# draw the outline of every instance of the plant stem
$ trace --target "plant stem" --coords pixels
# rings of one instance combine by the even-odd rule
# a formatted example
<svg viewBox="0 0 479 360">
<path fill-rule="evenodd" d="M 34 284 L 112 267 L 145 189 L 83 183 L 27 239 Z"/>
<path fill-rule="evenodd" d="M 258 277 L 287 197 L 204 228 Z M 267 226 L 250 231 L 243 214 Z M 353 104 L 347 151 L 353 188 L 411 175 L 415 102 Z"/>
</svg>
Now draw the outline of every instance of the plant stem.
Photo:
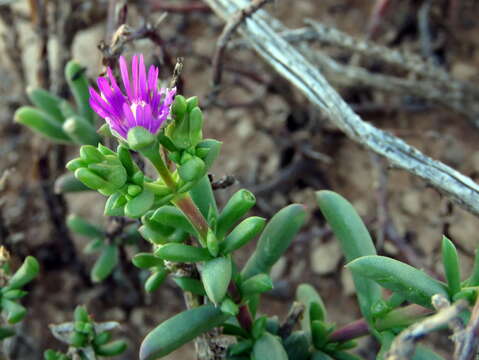
<svg viewBox="0 0 479 360">
<path fill-rule="evenodd" d="M 170 171 L 166 165 L 158 150 L 159 150 L 156 145 L 155 145 L 141 151 L 141 152 L 153 165 L 162 179 L 165 183 L 171 190 L 175 191 L 177 186 L 176 182 L 173 178 Z"/>
<path fill-rule="evenodd" d="M 403 307 L 393 310 L 390 312 L 383 318 L 376 321 L 375 328 L 379 331 L 387 330 L 399 326 L 406 326 L 411 324 L 430 313 L 434 311 L 414 304 Z M 361 318 L 346 325 L 332 333 L 330 337 L 330 342 L 343 342 L 367 335 L 370 333 L 369 325 L 365 319 Z"/>
<path fill-rule="evenodd" d="M 248 333 L 251 331 L 253 323 L 253 319 L 249 309 L 246 304 L 240 305 L 238 314 L 236 316 L 237 319 L 242 328 L 246 330 Z M 241 300 L 241 296 L 236 285 L 232 279 L 228 287 L 228 291 L 231 297 L 235 303 L 239 303 Z"/>
<path fill-rule="evenodd" d="M 209 226 L 206 220 L 201 213 L 189 194 L 185 193 L 178 196 L 173 202 L 185 215 L 198 232 L 202 239 L 206 244 L 206 239 L 208 232 Z"/>
</svg>

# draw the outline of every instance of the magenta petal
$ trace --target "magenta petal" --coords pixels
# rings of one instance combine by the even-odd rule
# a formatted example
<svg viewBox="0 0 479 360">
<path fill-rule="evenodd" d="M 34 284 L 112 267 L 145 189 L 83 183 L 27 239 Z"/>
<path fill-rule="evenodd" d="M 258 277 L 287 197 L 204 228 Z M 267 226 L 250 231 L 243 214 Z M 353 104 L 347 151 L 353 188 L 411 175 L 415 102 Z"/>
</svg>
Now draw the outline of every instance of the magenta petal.
<svg viewBox="0 0 479 360">
<path fill-rule="evenodd" d="M 126 92 L 128 97 L 131 98 L 133 95 L 132 91 L 129 77 L 128 66 L 123 56 L 120 56 L 119 62 L 121 75 L 125 89 L 125 93 Z"/>
<path fill-rule="evenodd" d="M 149 92 L 154 94 L 157 90 L 158 70 L 159 69 L 152 65 L 151 65 L 148 72 L 148 86 Z"/>
<path fill-rule="evenodd" d="M 139 97 L 144 101 L 148 101 L 148 96 L 147 81 L 144 62 L 144 58 L 142 54 L 140 55 L 139 70 L 139 93 L 140 91 Z"/>
<path fill-rule="evenodd" d="M 139 89 L 138 62 L 138 56 L 134 55 L 132 59 L 132 77 L 133 99 L 138 99 L 139 97 Z"/>
<path fill-rule="evenodd" d="M 123 112 L 125 116 L 126 119 L 125 124 L 128 128 L 131 128 L 136 126 L 136 120 L 132 112 L 130 107 L 125 103 L 123 106 Z"/>
</svg>

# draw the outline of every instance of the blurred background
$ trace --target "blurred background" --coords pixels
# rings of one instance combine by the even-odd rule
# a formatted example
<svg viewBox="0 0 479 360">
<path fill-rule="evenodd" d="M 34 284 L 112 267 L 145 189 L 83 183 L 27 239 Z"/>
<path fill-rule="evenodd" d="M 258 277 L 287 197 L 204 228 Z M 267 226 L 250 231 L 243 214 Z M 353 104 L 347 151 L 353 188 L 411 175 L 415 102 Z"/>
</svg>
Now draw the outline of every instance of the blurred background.
<svg viewBox="0 0 479 360">
<path fill-rule="evenodd" d="M 64 64 L 72 57 L 84 66 L 92 84 L 107 64 L 115 65 L 119 54 L 145 53 L 145 63 L 161 66 L 161 78 L 169 82 L 177 56 L 185 59 L 178 90 L 186 96 L 198 95 L 205 114 L 205 136 L 223 141 L 222 153 L 211 174 L 214 182 L 229 176 L 235 179 L 215 191 L 220 204 L 239 188 L 247 188 L 258 196 L 254 214 L 269 217 L 286 204 L 297 202 L 306 204 L 311 218 L 287 253 L 273 269 L 275 288 L 262 304 L 262 312 L 285 317 L 298 283 L 309 282 L 319 290 L 330 313 L 330 319 L 341 325 L 359 317 L 352 282 L 337 244 L 315 205 L 314 191 L 330 188 L 351 200 L 370 229 L 380 253 L 405 261 L 439 277 L 443 276 L 438 260 L 442 234 L 448 235 L 458 247 L 464 269 L 470 271 L 477 242 L 478 219 L 450 202 L 445 196 L 407 172 L 388 167 L 387 162 L 352 141 L 329 123 L 323 115 L 247 46 L 236 46 L 239 35 L 234 35 L 224 57 L 223 78 L 219 95 L 212 97 L 212 60 L 224 23 L 202 0 L 140 0 L 136 1 L 104 0 L 0 0 L 0 243 L 10 251 L 17 265 L 28 255 L 35 255 L 42 266 L 39 278 L 30 285 L 30 293 L 23 301 L 29 311 L 10 346 L 11 359 L 41 359 L 45 348 L 65 349 L 49 333 L 48 324 L 70 321 L 76 304 L 85 304 L 98 321 L 115 320 L 122 324 L 121 336 L 129 340 L 129 350 L 118 359 L 136 359 L 140 340 L 157 324 L 185 307 L 180 290 L 170 281 L 151 295 L 142 291 L 142 274 L 129 261 L 135 250 L 125 246 L 116 272 L 100 284 L 92 284 L 88 274 L 97 255 L 84 255 L 85 239 L 70 232 L 64 222 L 68 214 L 78 214 L 101 226 L 108 226 L 103 210 L 105 198 L 96 193 L 58 194 L 54 188 L 55 179 L 66 172 L 64 164 L 78 153 L 78 147 L 53 144 L 13 121 L 13 112 L 28 101 L 24 90 L 30 85 L 45 87 L 64 97 L 70 97 L 63 74 Z M 472 0 L 374 0 L 276 0 L 263 8 L 290 29 L 305 28 L 307 18 L 342 31 L 355 38 L 370 40 L 393 49 L 411 52 L 446 70 L 454 80 L 479 84 L 479 2 Z M 404 89 L 391 91 L 361 81 L 345 80 L 340 75 L 326 74 L 343 97 L 363 119 L 399 137 L 428 155 L 475 179 L 479 176 L 479 131 L 468 115 Z M 360 67 L 373 74 L 386 72 L 391 76 L 414 81 L 413 75 L 386 67 L 373 59 L 311 39 L 297 43 L 328 55 L 345 66 Z M 186 346 L 167 359 L 194 359 L 193 346 Z M 376 345 L 364 338 L 359 352 L 367 358 Z M 445 336 L 435 341 L 436 350 L 450 346 Z M 237 260 L 244 264 L 253 246 L 248 247 Z M 114 48 L 115 41 L 120 41 L 121 48 Z"/>
</svg>

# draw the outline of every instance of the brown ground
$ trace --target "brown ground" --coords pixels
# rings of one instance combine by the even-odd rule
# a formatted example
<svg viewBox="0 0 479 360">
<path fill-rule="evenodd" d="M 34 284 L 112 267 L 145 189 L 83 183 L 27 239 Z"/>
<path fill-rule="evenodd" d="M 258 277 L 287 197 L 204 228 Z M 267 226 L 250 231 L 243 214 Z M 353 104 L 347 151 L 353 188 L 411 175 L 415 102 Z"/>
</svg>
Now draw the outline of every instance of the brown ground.
<svg viewBox="0 0 479 360">
<path fill-rule="evenodd" d="M 273 271 L 277 285 L 273 295 L 266 297 L 263 303 L 263 312 L 284 317 L 299 282 L 311 282 L 323 296 L 332 321 L 343 324 L 359 316 L 352 293 L 350 277 L 343 269 L 344 262 L 332 235 L 320 236 L 324 224 L 314 202 L 314 191 L 323 188 L 334 189 L 352 201 L 375 235 L 379 230 L 377 213 L 386 211 L 399 235 L 394 238 L 387 233 L 381 253 L 411 261 L 432 273 L 441 274 L 439 247 L 441 235 L 446 232 L 459 247 L 465 274 L 470 271 L 477 240 L 478 219 L 458 208 L 425 183 L 402 171 L 388 170 L 386 209 L 378 207 L 378 181 L 377 160 L 368 152 L 325 123 L 320 114 L 250 51 L 242 50 L 227 57 L 227 64 L 259 75 L 269 86 L 259 84 L 232 72 L 226 72 L 221 98 L 227 104 L 225 109 L 210 106 L 205 111 L 207 121 L 205 135 L 223 141 L 222 154 L 213 171 L 214 176 L 233 175 L 239 181 L 232 188 L 216 192 L 221 203 L 238 188 L 246 187 L 258 192 L 258 205 L 254 212 L 268 217 L 285 205 L 295 201 L 306 204 L 311 214 L 310 220 L 288 253 Z M 40 359 L 42 351 L 48 347 L 63 348 L 48 332 L 47 324 L 70 320 L 74 306 L 85 303 L 98 320 L 117 320 L 123 324 L 123 336 L 130 340 L 129 352 L 120 359 L 135 359 L 140 341 L 149 329 L 184 307 L 181 295 L 170 282 L 151 296 L 136 296 L 133 290 L 138 283 L 126 286 L 120 275 L 94 287 L 82 279 L 81 267 L 59 261 L 65 246 L 48 215 L 41 185 L 52 185 L 41 181 L 42 162 L 52 146 L 28 130 L 12 123 L 12 112 L 21 101 L 22 87 L 8 59 L 0 56 L 0 155 L 0 176 L 5 169 L 11 169 L 6 190 L 0 193 L 0 241 L 11 250 L 18 261 L 28 254 L 34 254 L 41 261 L 43 270 L 24 302 L 30 312 L 18 330 L 22 334 L 17 359 Z M 344 97 L 353 104 L 377 104 L 377 111 L 361 113 L 364 119 L 383 129 L 387 129 L 431 156 L 474 178 L 479 174 L 479 131 L 458 115 L 434 106 L 427 106 L 424 111 L 407 111 L 408 98 L 379 93 L 368 89 L 343 89 Z M 455 77 L 477 83 L 479 79 L 479 23 L 477 19 L 478 9 L 471 0 L 457 1 L 438 1 L 431 20 L 431 31 L 435 37 L 436 54 Z M 161 27 L 170 56 L 185 56 L 185 95 L 197 95 L 204 100 L 210 91 L 211 68 L 203 59 L 212 56 L 222 24 L 214 15 L 194 14 L 188 17 L 171 14 Z M 303 18 L 313 18 L 357 36 L 365 34 L 372 6 L 370 1 L 299 0 L 294 2 L 278 1 L 267 9 L 291 28 L 303 26 Z M 415 22 L 416 12 L 422 1 L 404 1 L 392 7 L 375 39 L 379 42 L 421 52 Z M 103 36 L 105 24 L 101 23 L 78 34 L 74 44 L 74 56 L 87 66 L 91 77 L 97 75 L 100 55 L 95 46 Z M 69 211 L 88 217 L 94 222 L 104 224 L 102 197 L 94 194 L 67 195 Z M 36 53 L 36 36 L 26 20 L 20 20 L 24 63 L 29 84 L 35 81 Z M 308 144 L 333 160 L 329 163 L 307 159 L 306 166 L 299 166 L 293 177 L 284 177 L 284 170 L 294 161 L 306 161 L 299 153 L 297 144 Z M 147 54 L 158 54 L 157 49 L 146 39 L 128 47 L 128 53 L 141 51 Z M 74 237 L 79 262 L 88 270 L 94 258 L 81 254 L 86 240 Z M 187 346 L 168 359 L 193 359 L 192 347 Z M 454 26 L 447 23 L 453 16 L 449 7 L 457 3 L 460 9 Z M 259 106 L 236 107 L 231 104 L 247 102 L 260 98 Z M 413 254 L 413 259 L 397 249 L 398 240 Z M 139 23 L 137 12 L 132 10 L 129 21 L 134 27 Z M 251 245 L 238 259 L 239 264 L 246 261 Z M 77 148 L 67 148 L 67 158 L 75 156 Z M 373 349 L 372 343 L 364 342 L 364 348 Z M 283 181 L 278 184 L 274 182 L 279 176 Z M 19 12 L 27 9 L 20 4 Z"/>
</svg>

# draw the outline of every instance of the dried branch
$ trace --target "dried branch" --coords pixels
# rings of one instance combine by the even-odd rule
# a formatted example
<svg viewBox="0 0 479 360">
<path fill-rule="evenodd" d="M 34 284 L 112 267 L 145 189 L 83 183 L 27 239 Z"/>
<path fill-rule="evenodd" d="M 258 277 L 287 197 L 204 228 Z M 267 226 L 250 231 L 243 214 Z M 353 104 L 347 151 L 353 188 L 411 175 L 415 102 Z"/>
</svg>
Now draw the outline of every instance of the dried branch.
<svg viewBox="0 0 479 360">
<path fill-rule="evenodd" d="M 213 92 L 217 94 L 221 83 L 223 66 L 223 59 L 226 47 L 231 37 L 245 19 L 253 14 L 264 5 L 271 0 L 253 0 L 250 4 L 239 10 L 234 14 L 232 19 L 228 21 L 222 33 L 217 42 L 217 47 L 212 62 L 213 74 L 212 78 Z"/>
<path fill-rule="evenodd" d="M 177 4 L 175 5 L 166 3 L 160 0 L 150 0 L 151 10 L 156 11 L 162 11 L 172 13 L 193 13 L 197 12 L 204 13 L 210 13 L 211 9 L 200 1 L 192 1 L 188 3 L 182 4 Z"/>
<path fill-rule="evenodd" d="M 452 338 L 456 345 L 455 354 L 455 358 L 459 360 L 471 360 L 475 359 L 478 352 L 479 342 L 479 296 L 478 296 L 474 307 L 472 313 L 469 323 L 466 329 L 457 329 L 454 333 Z"/>
<path fill-rule="evenodd" d="M 309 58 L 320 65 L 329 80 L 335 83 L 345 86 L 367 86 L 384 91 L 403 95 L 408 94 L 440 104 L 468 118 L 474 125 L 479 127 L 479 89 L 471 84 L 458 81 L 450 77 L 448 73 L 430 61 L 425 61 L 418 55 L 408 52 L 403 52 L 383 46 L 367 40 L 355 38 L 332 27 L 327 26 L 312 20 L 306 20 L 310 27 L 293 30 L 280 31 L 279 35 L 289 42 L 309 41 L 314 40 L 343 49 L 392 66 L 415 77 L 403 78 L 370 72 L 359 66 L 344 65 L 322 52 L 314 51 L 304 44 L 300 45 L 299 49 Z M 246 46 L 245 41 L 233 42 L 233 46 Z"/>
<path fill-rule="evenodd" d="M 445 325 L 449 325 L 458 320 L 460 314 L 467 309 L 467 301 L 461 300 L 452 305 L 446 306 L 442 306 L 443 303 L 448 301 L 437 294 L 432 297 L 432 303 L 439 311 L 434 315 L 430 316 L 402 331 L 395 339 L 392 344 L 390 349 L 385 357 L 388 360 L 406 360 L 411 359 L 414 353 L 416 342 L 428 334 L 440 328 Z"/>
<path fill-rule="evenodd" d="M 279 22 L 271 17 L 263 10 L 259 10 L 239 26 L 240 33 L 247 37 L 256 51 L 280 74 L 292 83 L 338 127 L 349 137 L 371 150 L 387 158 L 394 166 L 404 169 L 430 183 L 442 192 L 448 195 L 458 204 L 467 210 L 475 214 L 479 214 L 479 185 L 471 179 L 448 166 L 424 155 L 417 149 L 409 145 L 402 140 L 365 122 L 355 113 L 326 80 L 323 75 L 294 48 L 278 35 L 276 31 L 284 31 L 284 26 Z M 244 0 L 205 0 L 219 16 L 226 20 L 248 3 Z"/>
</svg>

